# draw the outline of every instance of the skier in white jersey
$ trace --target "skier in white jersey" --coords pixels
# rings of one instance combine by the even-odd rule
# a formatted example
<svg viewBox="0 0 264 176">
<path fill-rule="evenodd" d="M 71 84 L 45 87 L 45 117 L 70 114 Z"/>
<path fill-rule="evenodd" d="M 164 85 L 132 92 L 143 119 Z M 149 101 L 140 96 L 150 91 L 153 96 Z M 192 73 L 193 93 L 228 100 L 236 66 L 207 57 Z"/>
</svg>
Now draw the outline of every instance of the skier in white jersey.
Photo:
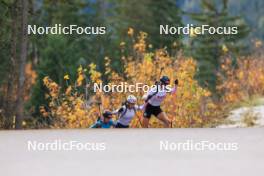
<svg viewBox="0 0 264 176">
<path fill-rule="evenodd" d="M 145 101 L 145 108 L 143 116 L 144 116 L 143 122 L 143 126 L 144 128 L 148 128 L 149 124 L 149 121 L 152 115 L 156 116 L 156 117 L 164 123 L 164 127 L 168 128 L 170 126 L 170 122 L 166 114 L 161 108 L 161 104 L 165 98 L 168 92 L 169 93 L 175 93 L 177 89 L 178 84 L 178 80 L 176 79 L 174 82 L 175 86 L 172 88 L 168 87 L 169 83 L 170 85 L 170 80 L 168 76 L 162 76 L 160 79 L 159 83 L 148 91 L 147 94 L 144 95 L 143 98 Z"/>
<path fill-rule="evenodd" d="M 129 125 L 133 118 L 136 114 L 136 111 L 141 110 L 144 108 L 144 105 L 140 106 L 136 105 L 137 99 L 135 96 L 131 95 L 129 95 L 126 100 L 125 104 L 120 108 L 112 112 L 112 114 L 114 114 L 119 115 L 119 119 L 118 119 L 115 127 L 118 128 L 129 128 Z"/>
</svg>

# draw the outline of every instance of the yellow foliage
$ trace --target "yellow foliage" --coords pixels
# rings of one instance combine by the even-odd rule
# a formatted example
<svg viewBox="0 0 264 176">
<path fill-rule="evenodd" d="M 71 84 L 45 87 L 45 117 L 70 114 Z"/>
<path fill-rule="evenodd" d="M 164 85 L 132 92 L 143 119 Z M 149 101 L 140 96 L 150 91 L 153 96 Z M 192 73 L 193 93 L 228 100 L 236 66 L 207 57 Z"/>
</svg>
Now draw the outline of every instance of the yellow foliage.
<svg viewBox="0 0 264 176">
<path fill-rule="evenodd" d="M 134 34 L 134 29 L 133 28 L 129 28 L 127 33 L 129 36 L 133 36 Z"/>
<path fill-rule="evenodd" d="M 67 73 L 64 77 L 65 80 L 69 80 L 69 75 Z"/>
<path fill-rule="evenodd" d="M 57 98 L 59 94 L 59 89 L 60 89 L 57 83 L 54 82 L 47 76 L 43 78 L 43 82 L 45 86 L 49 89 L 49 93 L 52 98 Z"/>
<path fill-rule="evenodd" d="M 107 75 L 109 84 L 117 84 L 121 82 L 126 82 L 133 85 L 137 83 L 142 83 L 149 86 L 153 85 L 155 80 L 159 79 L 161 69 L 163 75 L 168 75 L 172 80 L 179 79 L 179 85 L 176 95 L 169 95 L 163 103 L 162 107 L 172 122 L 172 127 L 198 127 L 207 126 L 216 119 L 218 111 L 216 106 L 210 97 L 211 93 L 207 90 L 200 87 L 194 77 L 196 69 L 196 62 L 191 58 L 185 58 L 181 57 L 173 60 L 163 48 L 152 52 L 147 51 L 146 33 L 140 32 L 136 42 L 133 46 L 134 50 L 141 54 L 134 56 L 124 56 L 121 58 L 124 64 L 124 74 L 120 75 L 110 68 L 111 58 L 105 57 L 105 73 L 101 73 L 96 70 L 96 65 L 92 62 L 88 67 L 88 72 L 91 82 L 87 83 L 83 85 L 86 76 L 81 65 L 78 69 L 77 86 L 83 86 L 85 90 L 92 83 L 102 83 L 101 77 Z M 115 109 L 119 107 L 129 93 L 119 93 L 115 92 L 106 94 L 102 92 L 97 92 L 87 97 L 87 92 L 81 92 L 73 88 L 75 85 L 69 85 L 66 89 L 64 94 L 58 95 L 59 86 L 47 77 L 42 80 L 47 87 L 52 98 L 49 107 L 53 118 L 56 119 L 53 127 L 56 128 L 64 127 L 69 128 L 85 128 L 95 122 L 98 116 L 99 112 L 98 102 L 100 102 L 103 109 Z M 140 127 L 139 118 L 142 119 L 142 112 L 137 113 L 138 118 L 133 119 L 131 127 Z M 133 93 L 138 99 L 138 104 L 144 104 L 142 98 L 144 91 Z M 151 124 L 152 127 L 160 127 L 163 125 L 156 119 L 152 117 Z M 128 35 L 133 36 L 134 32 L 132 28 L 128 30 Z"/>
<path fill-rule="evenodd" d="M 222 45 L 222 50 L 225 54 L 226 53 L 229 51 L 226 45 L 224 45 L 226 44 Z"/>
</svg>

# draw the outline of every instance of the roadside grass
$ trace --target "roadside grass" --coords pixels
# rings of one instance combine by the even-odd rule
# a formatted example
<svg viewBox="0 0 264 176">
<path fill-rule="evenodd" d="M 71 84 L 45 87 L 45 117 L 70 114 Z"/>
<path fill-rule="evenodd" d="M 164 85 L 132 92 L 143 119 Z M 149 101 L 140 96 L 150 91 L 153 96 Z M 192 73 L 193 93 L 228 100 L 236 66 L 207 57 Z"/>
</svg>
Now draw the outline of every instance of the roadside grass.
<svg viewBox="0 0 264 176">
<path fill-rule="evenodd" d="M 256 113 L 254 113 L 250 108 L 249 110 L 244 113 L 243 114 L 243 118 L 242 116 L 241 122 L 245 124 L 247 128 L 248 127 L 252 127 L 258 124 L 257 123 L 256 121 L 259 119 L 259 115 Z"/>
<path fill-rule="evenodd" d="M 250 97 L 241 101 L 241 102 L 236 103 L 231 106 L 232 109 L 235 109 L 243 107 L 250 107 L 255 106 L 264 105 L 264 97 L 259 95 L 255 95 L 255 96 Z"/>
</svg>

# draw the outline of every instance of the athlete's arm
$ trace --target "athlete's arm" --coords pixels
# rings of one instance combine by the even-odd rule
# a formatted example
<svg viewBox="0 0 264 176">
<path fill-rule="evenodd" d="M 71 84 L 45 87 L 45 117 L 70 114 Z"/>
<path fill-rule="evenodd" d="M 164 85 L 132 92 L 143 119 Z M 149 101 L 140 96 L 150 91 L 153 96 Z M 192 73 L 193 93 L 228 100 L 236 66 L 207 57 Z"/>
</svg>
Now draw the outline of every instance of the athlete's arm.
<svg viewBox="0 0 264 176">
<path fill-rule="evenodd" d="M 122 113 L 124 109 L 123 107 L 120 108 L 113 111 L 112 112 L 113 115 L 116 115 Z"/>
<path fill-rule="evenodd" d="M 144 99 L 142 100 L 146 100 L 150 98 L 149 97 L 153 95 L 157 90 L 154 86 L 153 88 L 152 88 L 145 94 L 144 94 L 142 98 Z"/>
<path fill-rule="evenodd" d="M 142 98 L 144 100 L 146 100 L 148 98 L 149 94 L 149 92 L 145 94 L 144 94 Z"/>
<path fill-rule="evenodd" d="M 175 85 L 173 88 L 167 90 L 169 91 L 166 92 L 173 94 L 175 94 L 177 91 L 178 84 L 178 80 L 177 78 L 174 82 L 174 86 Z"/>
<path fill-rule="evenodd" d="M 99 124 L 101 123 L 98 122 L 94 123 L 94 124 L 89 127 L 91 128 L 97 128 L 101 125 Z"/>
<path fill-rule="evenodd" d="M 174 86 L 174 87 L 168 90 L 167 92 L 173 94 L 175 94 L 177 91 L 177 86 Z"/>
<path fill-rule="evenodd" d="M 143 105 L 135 105 L 136 110 L 143 110 L 145 106 L 145 104 L 141 104 Z"/>
</svg>

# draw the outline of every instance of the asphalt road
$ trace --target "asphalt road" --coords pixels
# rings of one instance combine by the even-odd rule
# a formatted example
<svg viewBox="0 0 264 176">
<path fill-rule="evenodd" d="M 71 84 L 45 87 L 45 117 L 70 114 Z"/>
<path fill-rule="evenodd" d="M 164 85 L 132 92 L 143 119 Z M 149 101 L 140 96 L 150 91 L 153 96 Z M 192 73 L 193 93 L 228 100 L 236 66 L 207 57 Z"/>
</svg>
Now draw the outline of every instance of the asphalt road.
<svg viewBox="0 0 264 176">
<path fill-rule="evenodd" d="M 124 130 L 114 129 L 110 130 L 94 129 L 72 130 L 38 130 L 16 131 L 0 131 L 0 176 L 62 176 L 83 175 L 87 176 L 94 175 L 99 176 L 104 175 L 113 175 L 136 176 L 141 175 L 148 176 L 165 175 L 186 176 L 190 175 L 205 176 L 264 176 L 264 128 L 237 128 L 235 129 L 132 129 Z M 59 150 L 59 144 L 68 144 L 72 141 L 82 144 L 89 144 L 87 150 L 80 151 L 75 148 L 72 150 Z M 201 143 L 206 144 L 210 144 L 211 148 L 203 146 L 205 150 L 201 150 Z M 33 143 L 39 145 L 38 151 L 33 151 Z M 164 152 L 165 144 L 169 144 L 171 150 Z M 224 144 L 217 149 L 215 144 Z M 53 148 L 47 145 L 47 143 L 53 143 Z M 47 147 L 45 152 L 43 149 L 44 143 Z M 220 147 L 227 146 L 224 150 Z"/>
</svg>

